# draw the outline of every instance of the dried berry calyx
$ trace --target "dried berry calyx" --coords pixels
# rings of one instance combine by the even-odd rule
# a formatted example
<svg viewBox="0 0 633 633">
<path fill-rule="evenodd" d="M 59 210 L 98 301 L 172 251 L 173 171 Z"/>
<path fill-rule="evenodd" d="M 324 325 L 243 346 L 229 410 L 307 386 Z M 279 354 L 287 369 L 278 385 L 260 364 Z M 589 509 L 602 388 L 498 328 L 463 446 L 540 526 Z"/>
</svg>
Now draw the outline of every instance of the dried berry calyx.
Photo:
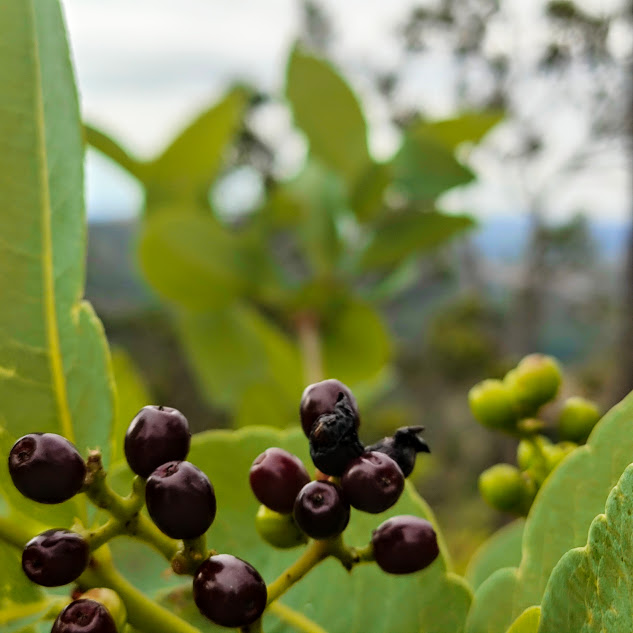
<svg viewBox="0 0 633 633">
<path fill-rule="evenodd" d="M 326 539 L 342 533 L 348 525 L 350 516 L 350 507 L 338 485 L 328 481 L 313 481 L 305 486 L 298 495 L 294 509 L 294 517 L 297 524 L 309 537 L 316 539 Z"/>
<path fill-rule="evenodd" d="M 9 456 L 9 470 L 14 486 L 26 497 L 40 503 L 55 504 L 68 500 L 78 493 L 84 482 L 86 467 L 84 461 L 74 445 L 62 436 L 52 433 L 33 433 L 20 438 L 11 449 Z"/>
<path fill-rule="evenodd" d="M 133 472 L 143 477 L 147 477 L 157 468 L 167 462 L 185 460 L 189 452 L 191 436 L 187 419 L 181 412 L 176 409 L 162 406 L 149 405 L 142 408 L 133 419 L 127 430 L 124 443 L 124 448 L 127 461 Z"/>
<path fill-rule="evenodd" d="M 284 450 L 276 447 L 268 449 L 254 460 L 249 473 L 249 479 L 251 487 L 258 501 L 277 513 L 288 514 L 292 513 L 296 497 L 301 489 L 310 481 L 310 477 L 305 467 L 299 458 Z"/>
<path fill-rule="evenodd" d="M 216 513 L 216 500 L 213 487 L 205 474 L 190 462 L 182 461 L 174 461 L 163 465 L 156 469 L 148 479 L 145 493 L 148 512 L 153 521 L 162 532 L 175 539 L 191 539 L 203 535 L 212 524 Z"/>
<path fill-rule="evenodd" d="M 367 447 L 366 450 L 378 452 L 386 454 L 398 464 L 405 478 L 409 476 L 415 467 L 417 453 L 421 452 L 430 453 L 430 449 L 426 441 L 418 435 L 425 430 L 423 426 L 409 426 L 400 428 L 390 437 L 386 437 L 372 445 Z"/>
<path fill-rule="evenodd" d="M 88 565 L 90 554 L 90 549 L 84 538 L 75 532 L 63 529 L 52 529 L 43 532 L 32 539 L 25 545 L 22 555 L 22 568 L 28 578 L 39 585 L 49 587 L 61 586 L 74 581 L 81 575 Z"/>
<path fill-rule="evenodd" d="M 341 476 L 350 461 L 359 456 L 365 451 L 357 435 L 357 417 L 347 398 L 344 394 L 340 394 L 333 413 L 321 415 L 315 423 L 310 434 L 310 454 L 315 466 L 322 472 L 331 476 Z"/>
<path fill-rule="evenodd" d="M 227 627 L 243 627 L 252 623 L 262 615 L 267 601 L 267 588 L 261 576 L 252 565 L 232 555 L 221 554 L 212 556 L 202 563 L 195 575 L 193 583 L 193 594 L 195 603 L 202 614 L 214 623 Z"/>
<path fill-rule="evenodd" d="M 309 437 L 313 427 L 316 421 L 321 415 L 333 413 L 336 405 L 342 394 L 346 397 L 349 405 L 355 415 L 357 428 L 360 423 L 358 409 L 355 397 L 347 386 L 338 380 L 334 379 L 330 379 L 309 385 L 304 391 L 300 403 L 300 415 L 302 427 L 306 437 Z"/>
</svg>

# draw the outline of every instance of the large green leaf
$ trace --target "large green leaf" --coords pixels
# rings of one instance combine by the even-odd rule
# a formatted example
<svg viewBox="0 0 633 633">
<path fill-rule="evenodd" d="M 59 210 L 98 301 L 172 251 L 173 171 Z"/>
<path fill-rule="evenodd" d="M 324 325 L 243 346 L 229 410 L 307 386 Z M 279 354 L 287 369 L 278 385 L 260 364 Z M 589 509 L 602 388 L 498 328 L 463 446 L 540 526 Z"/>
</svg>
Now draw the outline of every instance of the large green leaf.
<svg viewBox="0 0 633 633">
<path fill-rule="evenodd" d="M 595 427 L 586 445 L 575 450 L 547 479 L 537 495 L 526 522 L 523 540 L 521 565 L 517 568 L 508 568 L 497 571 L 478 588 L 469 614 L 467 626 L 468 633 L 496 633 L 507 629 L 523 610 L 530 606 L 541 603 L 546 584 L 555 565 L 568 550 L 585 545 L 590 524 L 594 517 L 603 511 L 608 494 L 630 462 L 633 454 L 633 393 L 611 410 Z"/>
<path fill-rule="evenodd" d="M 274 410 L 273 418 L 278 425 L 284 420 L 283 426 L 294 424 L 296 415 L 296 404 L 299 400 L 303 388 L 301 362 L 296 346 L 274 323 L 246 304 L 236 303 L 226 308 L 204 313 L 183 312 L 177 319 L 176 324 L 186 352 L 196 372 L 202 392 L 213 402 L 231 409 L 241 408 L 240 423 L 269 424 L 265 413 Z M 266 400 L 266 405 L 260 411 L 260 416 L 255 416 L 256 410 L 248 400 L 253 398 L 258 402 Z"/>
<path fill-rule="evenodd" d="M 521 549 L 525 520 L 517 519 L 494 533 L 475 553 L 469 563 L 465 576 L 474 591 L 489 577 L 496 571 L 503 568 L 518 565 L 521 560 Z"/>
<path fill-rule="evenodd" d="M 125 459 L 123 449 L 125 433 L 132 419 L 142 407 L 153 403 L 145 383 L 138 369 L 129 355 L 123 348 L 115 348 L 112 352 L 112 363 L 117 395 L 117 412 L 111 435 L 111 445 L 110 452 L 112 465 Z"/>
<path fill-rule="evenodd" d="M 178 201 L 205 201 L 209 185 L 217 175 L 220 169 L 228 147 L 238 131 L 241 124 L 249 97 L 249 93 L 245 88 L 237 87 L 227 93 L 223 99 L 203 113 L 186 128 L 180 134 L 159 157 L 147 164 L 144 175 L 144 181 L 147 187 L 148 211 L 153 209 L 153 202 L 163 203 L 166 199 Z"/>
<path fill-rule="evenodd" d="M 60 433 L 74 441 L 82 452 L 99 446 L 108 460 L 108 438 L 113 412 L 109 359 L 102 326 L 87 303 L 83 302 L 85 239 L 83 196 L 83 145 L 76 93 L 60 9 L 56 0 L 5 0 L 0 21 L 0 83 L 3 93 L 0 102 L 0 267 L 0 299 L 6 308 L 0 311 L 0 422 L 10 439 L 31 431 L 48 431 Z M 46 515 L 58 525 L 68 524 L 79 510 L 76 500 L 42 509 L 23 499 L 18 505 L 27 514 Z M 8 483 L 6 466 L 0 473 L 0 487 Z"/>
<path fill-rule="evenodd" d="M 367 147 L 366 124 L 357 99 L 348 85 L 334 70 L 328 63 L 303 52 L 295 47 L 290 57 L 287 72 L 286 94 L 291 106 L 297 126 L 306 134 L 310 147 L 310 151 L 327 165 L 342 174 L 349 186 L 353 186 L 361 171 L 367 167 L 370 161 Z"/>
<path fill-rule="evenodd" d="M 360 265 L 366 269 L 390 267 L 401 262 L 408 256 L 425 252 L 441 245 L 460 233 L 474 226 L 474 222 L 470 217 L 461 215 L 451 215 L 439 212 L 429 212 L 409 211 L 386 216 L 382 221 L 378 223 L 361 257 Z"/>
<path fill-rule="evenodd" d="M 448 571 L 444 545 L 441 541 L 443 555 L 429 568 L 419 573 L 401 577 L 384 574 L 374 565 L 362 565 L 348 574 L 337 561 L 329 560 L 313 570 L 280 599 L 282 603 L 305 615 L 331 633 L 432 633 L 461 633 L 470 598 L 469 588 L 462 579 Z M 218 503 L 218 515 L 208 534 L 208 545 L 219 551 L 233 554 L 251 562 L 269 583 L 300 555 L 301 549 L 287 551 L 274 549 L 264 543 L 256 533 L 253 520 L 259 505 L 248 486 L 248 472 L 254 458 L 270 446 L 278 446 L 296 454 L 308 464 L 308 443 L 300 430 L 284 433 L 270 429 L 253 427 L 235 432 L 212 431 L 194 437 L 189 459 L 208 474 L 214 486 Z M 407 487 L 403 497 L 393 509 L 380 516 L 354 512 L 345 537 L 350 544 L 362 546 L 368 542 L 373 529 L 389 516 L 397 514 L 413 514 L 435 520 L 429 508 L 415 493 L 412 488 Z M 182 589 L 167 594 L 163 601 L 174 610 L 185 614 L 206 630 L 215 630 L 201 619 L 191 601 L 190 582 L 183 581 Z M 149 565 L 145 573 L 140 565 L 135 572 L 135 582 L 141 589 L 157 587 L 158 567 Z M 264 630 L 279 633 L 290 633 L 296 630 L 268 614 L 265 618 Z"/>
<path fill-rule="evenodd" d="M 586 546 L 568 551 L 557 564 L 550 577 L 542 600 L 539 633 L 592 633 L 633 631 L 633 538 L 633 464 L 624 471 L 615 489 L 611 491 L 606 504 L 605 514 L 598 515 L 592 522 Z"/>
<path fill-rule="evenodd" d="M 384 206 L 384 200 L 386 191 L 392 180 L 392 169 L 390 163 L 371 163 L 367 167 L 361 174 L 355 187 L 350 196 L 350 205 L 359 221 L 364 222 L 370 221 L 379 216 Z"/>
<path fill-rule="evenodd" d="M 503 119 L 503 112 L 497 111 L 484 111 L 463 113 L 457 117 L 433 122 L 426 122 L 420 125 L 436 139 L 449 148 L 454 150 L 459 145 L 464 142 L 478 142 L 496 125 Z"/>
</svg>

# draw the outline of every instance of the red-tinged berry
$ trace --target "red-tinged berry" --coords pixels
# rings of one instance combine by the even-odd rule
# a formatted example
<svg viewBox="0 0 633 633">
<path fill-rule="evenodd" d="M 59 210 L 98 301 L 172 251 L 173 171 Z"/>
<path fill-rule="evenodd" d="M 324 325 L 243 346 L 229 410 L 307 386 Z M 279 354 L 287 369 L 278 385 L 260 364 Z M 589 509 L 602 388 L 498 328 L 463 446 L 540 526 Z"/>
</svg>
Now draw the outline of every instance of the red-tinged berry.
<svg viewBox="0 0 633 633">
<path fill-rule="evenodd" d="M 394 505 L 400 497 L 404 488 L 404 476 L 398 464 L 389 456 L 380 452 L 368 452 L 350 462 L 341 479 L 341 487 L 344 495 L 352 507 L 365 512 L 376 514 L 383 512 Z"/>
<path fill-rule="evenodd" d="M 392 437 L 386 437 L 373 445 L 366 448 L 367 451 L 376 451 L 386 454 L 398 464 L 405 478 L 411 474 L 415 466 L 417 453 L 421 452 L 430 453 L 429 447 L 425 440 L 418 435 L 425 430 L 423 426 L 400 427 Z"/>
<path fill-rule="evenodd" d="M 300 403 L 300 415 L 302 427 L 306 437 L 309 437 L 314 424 L 321 415 L 333 413 L 336 403 L 344 396 L 347 398 L 349 405 L 354 413 L 356 425 L 357 429 L 360 422 L 358 409 L 356 401 L 350 389 L 343 383 L 335 379 L 330 379 L 309 385 L 304 391 Z"/>
<path fill-rule="evenodd" d="M 124 447 L 126 458 L 132 471 L 143 477 L 148 477 L 156 468 L 168 462 L 185 460 L 189 452 L 191 436 L 187 419 L 181 412 L 173 408 L 161 406 L 150 405 L 144 407 L 139 411 L 130 424 L 126 433 Z"/>
<path fill-rule="evenodd" d="M 32 581 L 42 586 L 53 587 L 65 585 L 77 579 L 87 567 L 90 556 L 90 550 L 88 544 L 83 537 L 76 533 L 65 529 L 52 529 L 39 534 L 28 542 L 24 548 L 22 555 L 22 568 L 27 577 Z"/>
<path fill-rule="evenodd" d="M 195 575 L 193 583 L 193 594 L 195 603 L 202 614 L 214 623 L 222 626 L 234 628 L 247 626 L 257 620 L 263 613 L 267 600 L 267 592 L 266 585 L 261 576 L 254 567 L 245 561 L 231 555 L 223 554 L 212 556 L 200 565 Z"/>
<path fill-rule="evenodd" d="M 114 620 L 108 611 L 105 606 L 94 600 L 88 599 L 80 599 L 72 602 L 64 608 L 55 621 L 51 633 L 118 633 Z"/>
<path fill-rule="evenodd" d="M 345 395 L 336 403 L 333 413 L 320 416 L 314 425 L 310 434 L 310 454 L 314 464 L 321 472 L 331 476 L 341 476 L 350 461 L 364 453 L 364 448 L 359 439 L 357 433 L 356 417 Z"/>
<path fill-rule="evenodd" d="M 296 497 L 300 490 L 310 481 L 310 477 L 305 467 L 299 458 L 284 450 L 273 446 L 256 458 L 251 467 L 249 477 L 251 488 L 257 499 L 268 508 L 282 514 L 292 513 Z"/>
<path fill-rule="evenodd" d="M 213 487 L 205 474 L 191 463 L 184 461 L 174 461 L 164 464 L 155 470 L 147 480 L 146 491 L 146 502 L 148 511 L 153 521 L 162 532 L 175 539 L 189 539 L 198 537 L 206 532 L 214 520 L 216 512 L 216 500 Z"/>
<path fill-rule="evenodd" d="M 33 433 L 20 438 L 11 449 L 9 457 L 9 470 L 14 486 L 26 497 L 40 503 L 57 504 L 72 498 L 82 487 L 86 471 L 85 463 L 75 446 L 64 437 L 51 433 Z"/>
<path fill-rule="evenodd" d="M 326 539 L 342 533 L 348 525 L 350 516 L 350 506 L 343 496 L 340 487 L 330 481 L 313 481 L 306 485 L 300 492 L 296 500 L 294 508 L 294 517 L 297 524 L 309 537 L 316 539 Z"/>
<path fill-rule="evenodd" d="M 393 574 L 405 574 L 417 572 L 429 566 L 440 554 L 435 531 L 429 522 L 418 517 L 407 515 L 392 517 L 380 525 L 372 534 L 372 541 L 374 556 L 377 563 L 383 571 Z"/>
</svg>

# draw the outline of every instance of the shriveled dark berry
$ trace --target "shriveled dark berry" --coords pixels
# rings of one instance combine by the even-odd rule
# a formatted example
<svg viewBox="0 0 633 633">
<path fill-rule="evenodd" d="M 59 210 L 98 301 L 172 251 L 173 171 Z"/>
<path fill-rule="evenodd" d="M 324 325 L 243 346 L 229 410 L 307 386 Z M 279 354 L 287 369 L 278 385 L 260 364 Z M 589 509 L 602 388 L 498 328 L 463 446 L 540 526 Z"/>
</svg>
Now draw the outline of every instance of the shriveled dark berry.
<svg viewBox="0 0 633 633">
<path fill-rule="evenodd" d="M 417 453 L 421 452 L 430 453 L 429 445 L 418 435 L 424 430 L 424 426 L 409 426 L 400 428 L 390 437 L 386 437 L 369 447 L 365 450 L 381 452 L 392 458 L 397 463 L 404 474 L 405 478 L 409 476 L 413 470 L 415 465 Z"/>
<path fill-rule="evenodd" d="M 20 438 L 11 449 L 9 456 L 9 471 L 14 485 L 23 495 L 37 502 L 48 504 L 60 503 L 73 497 L 82 487 L 86 471 L 85 463 L 75 446 L 64 437 L 51 433 L 33 433 Z"/>
<path fill-rule="evenodd" d="M 90 554 L 89 546 L 83 537 L 76 533 L 65 529 L 51 529 L 40 534 L 29 541 L 24 548 L 22 555 L 22 568 L 28 578 L 39 585 L 49 587 L 61 586 L 74 581 L 81 575 L 88 565 Z"/>
<path fill-rule="evenodd" d="M 383 512 L 394 505 L 400 497 L 404 488 L 404 476 L 398 464 L 386 454 L 378 452 L 368 452 L 351 461 L 341 478 L 341 487 L 345 497 L 353 507 L 362 511 L 375 514 Z"/>
<path fill-rule="evenodd" d="M 137 474 L 143 477 L 148 477 L 156 468 L 168 462 L 185 460 L 189 452 L 191 436 L 187 419 L 181 412 L 174 408 L 152 405 L 144 407 L 139 411 L 130 424 L 126 433 L 124 447 L 126 458 L 131 469 Z"/>
<path fill-rule="evenodd" d="M 323 473 L 333 476 L 341 476 L 350 461 L 359 456 L 365 451 L 357 435 L 357 417 L 350 405 L 347 396 L 342 396 L 336 404 L 333 413 L 321 415 L 315 423 L 310 434 L 310 454 L 315 466 Z"/>
<path fill-rule="evenodd" d="M 285 514 L 292 513 L 296 497 L 300 490 L 310 481 L 310 477 L 305 467 L 299 458 L 284 450 L 276 447 L 272 447 L 266 450 L 255 459 L 251 467 L 249 477 L 251 487 L 256 497 L 262 504 L 278 513 Z"/>
<path fill-rule="evenodd" d="M 294 511 L 294 517 L 297 524 L 309 537 L 316 539 L 323 539 L 335 536 L 343 532 L 348 524 L 350 516 L 350 507 L 343 495 L 338 485 L 328 481 L 313 481 L 306 485 L 300 492 L 295 502 Z"/>
<path fill-rule="evenodd" d="M 372 542 L 375 560 L 384 572 L 395 574 L 406 574 L 416 572 L 425 568 L 435 560 L 439 554 L 436 534 L 430 522 L 415 516 L 401 515 L 389 519 L 381 524 L 372 534 Z"/>
<path fill-rule="evenodd" d="M 175 539 L 189 539 L 198 537 L 206 532 L 214 520 L 216 512 L 216 500 L 213 487 L 205 474 L 191 463 L 184 461 L 171 461 L 157 468 L 147 480 L 146 491 L 146 502 L 148 511 L 153 521 L 162 532 Z"/>
<path fill-rule="evenodd" d="M 333 413 L 336 404 L 342 396 L 346 397 L 351 408 L 355 415 L 356 427 L 359 425 L 359 413 L 356 401 L 350 389 L 344 384 L 338 380 L 334 379 L 330 379 L 309 385 L 304 391 L 300 403 L 300 415 L 302 427 L 306 436 L 309 437 L 313 426 L 316 421 L 321 415 Z"/>
<path fill-rule="evenodd" d="M 193 583 L 193 595 L 195 603 L 202 614 L 216 624 L 230 628 L 244 627 L 256 621 L 263 613 L 267 600 L 267 590 L 265 582 L 255 568 L 247 562 L 232 555 L 220 554 L 211 557 L 201 564 L 195 575 Z"/>
<path fill-rule="evenodd" d="M 88 599 L 79 599 L 72 602 L 64 608 L 55 621 L 51 633 L 118 633 L 114 620 L 104 605 L 94 600 Z"/>
</svg>

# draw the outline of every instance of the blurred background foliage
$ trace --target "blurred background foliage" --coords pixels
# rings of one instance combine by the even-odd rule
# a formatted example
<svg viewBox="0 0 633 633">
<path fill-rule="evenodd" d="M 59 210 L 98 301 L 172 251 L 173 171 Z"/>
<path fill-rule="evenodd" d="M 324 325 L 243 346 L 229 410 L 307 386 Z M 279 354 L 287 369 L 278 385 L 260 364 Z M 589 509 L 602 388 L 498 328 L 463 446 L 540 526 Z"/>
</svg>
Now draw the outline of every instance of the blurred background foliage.
<svg viewBox="0 0 633 633">
<path fill-rule="evenodd" d="M 485 46 L 487 30 L 504 23 L 503 2 L 445 0 L 412 8 L 403 18 L 398 37 L 403 61 L 440 44 L 451 58 L 455 81 L 455 111 L 439 121 L 398 98 L 405 62 L 386 71 L 366 69 L 401 140 L 389 159 L 378 161 L 370 153 L 365 105 L 332 53 L 337 31 L 326 9 L 315 0 L 302 2 L 303 29 L 288 57 L 283 94 L 271 94 L 238 83 L 176 135 L 163 152 L 150 159 L 138 159 L 125 143 L 86 122 L 86 142 L 122 167 L 142 185 L 145 203 L 137 222 L 91 225 L 87 291 L 116 347 L 114 364 L 121 403 L 120 425 L 147 401 L 167 403 L 184 411 L 195 429 L 262 424 L 284 427 L 298 424 L 298 401 L 306 384 L 332 376 L 349 384 L 360 401 L 363 440 L 371 442 L 405 424 L 425 424 L 433 455 L 419 464 L 416 482 L 439 516 L 461 571 L 478 542 L 507 519 L 492 513 L 477 496 L 477 474 L 493 462 L 514 460 L 515 441 L 490 436 L 470 418 L 466 396 L 469 386 L 486 377 L 500 377 L 522 354 L 537 351 L 553 354 L 567 364 L 569 392 L 595 397 L 606 408 L 633 387 L 633 241 L 621 234 L 597 235 L 583 209 L 566 221 L 549 222 L 550 196 L 575 183 L 597 160 L 593 146 L 630 141 L 631 108 L 621 87 L 626 65 L 608 46 L 610 29 L 632 20 L 625 8 L 595 15 L 568 1 L 544 4 L 546 31 L 530 64 Z M 562 89 L 582 82 L 584 102 L 595 112 L 587 142 L 552 163 L 545 111 L 525 113 L 524 76 L 539 76 Z M 446 193 L 476 181 L 478 166 L 470 158 L 476 147 L 510 174 L 523 215 L 488 227 L 479 226 L 467 209 L 446 211 Z M 290 178 L 275 169 L 276 148 L 257 131 L 258 113 L 272 104 L 287 106 L 309 149 L 301 166 Z M 240 198 L 240 178 L 255 173 L 261 186 L 254 200 Z M 500 127 L 513 130 L 512 142 L 485 142 Z"/>
</svg>

